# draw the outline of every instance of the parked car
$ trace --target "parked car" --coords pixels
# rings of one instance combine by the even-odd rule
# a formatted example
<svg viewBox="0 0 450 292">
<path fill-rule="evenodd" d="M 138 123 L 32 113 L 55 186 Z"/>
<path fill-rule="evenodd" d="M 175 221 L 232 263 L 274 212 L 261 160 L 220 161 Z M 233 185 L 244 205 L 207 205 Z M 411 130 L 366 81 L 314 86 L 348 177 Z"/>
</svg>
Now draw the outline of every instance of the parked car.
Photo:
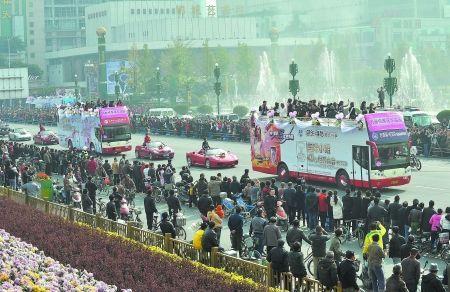
<svg viewBox="0 0 450 292">
<path fill-rule="evenodd" d="M 20 128 L 18 129 L 12 129 L 9 133 L 9 140 L 12 141 L 29 141 L 33 138 L 32 137 L 31 133 L 24 129 Z"/>
<path fill-rule="evenodd" d="M 197 151 L 187 152 L 186 154 L 186 158 L 188 166 L 192 166 L 196 165 L 199 166 L 203 166 L 207 168 L 232 167 L 238 164 L 238 157 L 234 154 L 229 151 L 224 150 L 219 148 L 213 148 L 205 150 L 202 149 Z"/>
<path fill-rule="evenodd" d="M 162 142 L 158 141 L 152 141 L 145 146 L 139 145 L 135 147 L 135 152 L 136 158 L 149 158 L 150 160 L 159 159 L 171 159 L 173 158 L 175 154 L 173 149 Z"/>
</svg>

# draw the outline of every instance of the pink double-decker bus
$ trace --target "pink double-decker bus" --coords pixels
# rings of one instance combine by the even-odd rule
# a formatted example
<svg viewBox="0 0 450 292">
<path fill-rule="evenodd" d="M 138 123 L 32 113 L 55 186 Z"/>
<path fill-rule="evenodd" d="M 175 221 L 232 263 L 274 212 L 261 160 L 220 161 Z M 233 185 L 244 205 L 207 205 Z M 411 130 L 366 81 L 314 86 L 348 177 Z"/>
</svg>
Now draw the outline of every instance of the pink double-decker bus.
<svg viewBox="0 0 450 292">
<path fill-rule="evenodd" d="M 94 152 L 105 154 L 114 154 L 132 150 L 131 139 L 131 126 L 128 108 L 124 106 L 117 106 L 115 107 L 108 107 L 85 111 L 82 109 L 69 107 L 58 110 L 58 133 L 60 145 L 64 147 L 81 149 L 86 148 Z"/>
<path fill-rule="evenodd" d="M 313 119 L 279 118 L 271 118 L 253 113 L 250 119 L 251 157 L 253 170 L 269 174 L 278 175 L 280 180 L 302 177 L 310 181 L 318 181 L 335 184 L 342 188 L 352 185 L 362 188 L 381 188 L 408 184 L 411 178 L 410 155 L 409 151 L 408 134 L 404 123 L 402 114 L 397 112 L 379 112 L 362 116 L 356 120 L 340 119 L 342 120 L 317 118 Z"/>
</svg>

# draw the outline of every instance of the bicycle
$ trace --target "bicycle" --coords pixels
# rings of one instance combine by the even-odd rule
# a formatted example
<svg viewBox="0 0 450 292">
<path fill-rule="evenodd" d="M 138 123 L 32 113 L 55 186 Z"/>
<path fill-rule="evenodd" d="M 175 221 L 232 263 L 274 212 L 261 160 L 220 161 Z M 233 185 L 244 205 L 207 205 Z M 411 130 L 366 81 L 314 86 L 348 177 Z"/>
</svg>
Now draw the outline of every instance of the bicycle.
<svg viewBox="0 0 450 292">
<path fill-rule="evenodd" d="M 96 200 L 96 207 L 97 213 L 98 213 L 102 216 L 106 216 L 106 204 L 104 203 L 102 198 L 97 197 Z"/>
<path fill-rule="evenodd" d="M 176 223 L 174 227 L 175 231 L 176 237 L 183 240 L 186 240 L 186 232 L 185 230 L 181 225 L 185 226 L 186 224 L 186 218 L 182 217 L 184 218 L 178 218 L 176 219 Z M 155 216 L 154 214 L 153 220 L 152 231 L 156 232 L 160 232 L 160 227 L 161 221 L 158 221 L 158 219 L 159 215 L 157 213 Z M 180 225 L 178 224 L 179 222 L 180 224 Z"/>
<path fill-rule="evenodd" d="M 410 165 L 412 168 L 416 168 L 418 172 L 419 171 L 420 171 L 422 167 L 422 164 L 419 158 L 415 155 L 411 154 L 410 157 Z"/>
<path fill-rule="evenodd" d="M 243 235 L 241 244 L 242 250 L 242 258 L 248 260 L 258 260 L 262 259 L 262 255 L 257 249 L 258 240 L 259 239 L 254 236 L 250 236 L 249 234 L 245 234 Z"/>
<path fill-rule="evenodd" d="M 359 247 L 363 247 L 365 238 L 364 224 L 364 220 L 362 219 L 352 219 L 350 220 L 345 220 L 343 226 L 342 225 L 343 235 L 343 239 L 342 243 L 353 240 L 354 238 L 358 240 Z M 356 225 L 356 227 L 353 233 L 351 231 L 351 226 L 354 222 Z"/>
<path fill-rule="evenodd" d="M 306 263 L 307 271 L 308 271 L 310 275 L 314 276 L 314 271 L 312 265 L 313 267 L 313 258 L 312 249 L 310 245 L 307 250 L 306 257 L 304 259 L 304 263 Z"/>
</svg>

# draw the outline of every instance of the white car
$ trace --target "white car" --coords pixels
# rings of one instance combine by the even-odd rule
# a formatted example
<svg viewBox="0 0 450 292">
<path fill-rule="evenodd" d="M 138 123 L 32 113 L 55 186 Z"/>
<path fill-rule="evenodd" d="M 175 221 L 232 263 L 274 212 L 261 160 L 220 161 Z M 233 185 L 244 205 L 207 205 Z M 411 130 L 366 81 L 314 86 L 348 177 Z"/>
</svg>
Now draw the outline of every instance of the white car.
<svg viewBox="0 0 450 292">
<path fill-rule="evenodd" d="M 18 128 L 20 129 L 12 129 L 10 133 L 9 134 L 9 140 L 12 141 L 29 141 L 33 138 L 32 137 L 31 133 L 24 129 Z"/>
</svg>

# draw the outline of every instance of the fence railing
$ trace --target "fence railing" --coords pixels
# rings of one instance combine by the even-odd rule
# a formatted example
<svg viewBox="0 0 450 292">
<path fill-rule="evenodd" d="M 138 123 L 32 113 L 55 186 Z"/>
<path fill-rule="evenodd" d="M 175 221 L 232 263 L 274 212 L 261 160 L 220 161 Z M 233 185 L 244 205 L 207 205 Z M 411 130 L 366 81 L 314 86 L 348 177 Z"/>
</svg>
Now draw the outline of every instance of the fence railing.
<svg viewBox="0 0 450 292">
<path fill-rule="evenodd" d="M 63 218 L 72 222 L 84 223 L 94 228 L 98 228 L 104 231 L 114 233 L 141 243 L 145 245 L 158 247 L 168 252 L 189 260 L 200 262 L 206 265 L 222 269 L 227 272 L 235 273 L 241 275 L 267 287 L 272 287 L 280 289 L 284 291 L 325 291 L 325 289 L 318 281 L 308 278 L 300 279 L 293 277 L 291 273 L 283 273 L 278 275 L 273 273 L 270 265 L 267 266 L 241 259 L 219 252 L 217 247 L 213 248 L 211 253 L 205 252 L 195 249 L 193 245 L 184 241 L 176 239 L 172 239 L 170 234 L 163 235 L 150 231 L 137 228 L 130 223 L 126 224 L 121 223 L 104 218 L 100 216 L 87 213 L 69 206 L 62 205 L 47 201 L 36 197 L 28 196 L 21 192 L 0 186 L 0 196 L 6 196 L 10 199 L 20 204 L 24 204 L 48 214 Z M 335 287 L 334 291 L 342 291 L 341 287 Z"/>
</svg>

